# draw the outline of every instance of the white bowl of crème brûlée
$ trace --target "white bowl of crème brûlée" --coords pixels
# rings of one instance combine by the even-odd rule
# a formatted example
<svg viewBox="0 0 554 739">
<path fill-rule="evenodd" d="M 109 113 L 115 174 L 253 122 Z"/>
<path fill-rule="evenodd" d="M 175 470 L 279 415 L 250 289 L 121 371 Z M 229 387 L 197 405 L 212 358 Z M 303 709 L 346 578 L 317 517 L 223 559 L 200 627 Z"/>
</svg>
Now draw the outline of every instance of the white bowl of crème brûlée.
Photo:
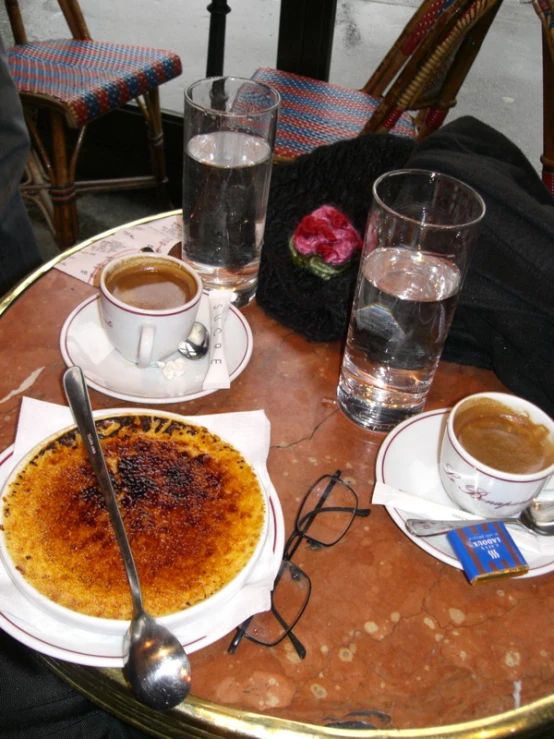
<svg viewBox="0 0 554 739">
<path fill-rule="evenodd" d="M 96 424 L 141 583 L 145 609 L 169 628 L 179 627 L 220 608 L 243 587 L 258 560 L 268 529 L 268 500 L 254 469 L 236 448 L 207 429 L 190 423 L 176 414 L 133 408 L 95 412 Z M 1 502 L 0 555 L 7 572 L 19 590 L 37 607 L 65 624 L 109 634 L 125 634 L 131 617 L 132 605 L 128 581 L 107 510 L 76 426 L 69 427 L 45 439 L 18 463 L 3 486 Z"/>
</svg>

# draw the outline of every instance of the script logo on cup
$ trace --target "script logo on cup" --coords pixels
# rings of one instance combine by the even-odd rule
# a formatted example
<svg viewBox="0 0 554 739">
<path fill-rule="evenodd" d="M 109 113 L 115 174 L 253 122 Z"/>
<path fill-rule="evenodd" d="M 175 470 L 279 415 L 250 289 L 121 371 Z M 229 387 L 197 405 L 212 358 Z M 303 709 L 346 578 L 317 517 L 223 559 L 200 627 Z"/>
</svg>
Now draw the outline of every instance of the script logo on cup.
<svg viewBox="0 0 554 739">
<path fill-rule="evenodd" d="M 181 261 L 173 257 L 153 254 L 135 254 L 119 257 L 109 262 L 102 271 L 100 278 L 100 313 L 103 326 L 110 342 L 126 359 L 144 368 L 172 354 L 177 348 L 179 342 L 187 338 L 195 320 L 202 295 L 202 282 L 197 273 Z"/>
<path fill-rule="evenodd" d="M 442 442 L 440 456 L 440 475 L 442 484 L 450 498 L 462 509 L 486 518 L 501 518 L 517 515 L 539 495 L 554 473 L 554 421 L 538 407 L 521 398 L 502 393 L 473 394 L 459 402 L 450 413 Z"/>
</svg>

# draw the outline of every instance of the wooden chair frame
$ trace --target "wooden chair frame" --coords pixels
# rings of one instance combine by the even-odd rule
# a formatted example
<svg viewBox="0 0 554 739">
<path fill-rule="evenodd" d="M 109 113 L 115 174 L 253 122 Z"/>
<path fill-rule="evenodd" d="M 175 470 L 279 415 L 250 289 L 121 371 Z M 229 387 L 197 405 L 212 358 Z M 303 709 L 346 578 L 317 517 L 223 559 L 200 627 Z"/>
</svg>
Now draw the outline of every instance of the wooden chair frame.
<svg viewBox="0 0 554 739">
<path fill-rule="evenodd" d="M 252 77 L 278 88 L 282 82 L 283 100 L 282 119 L 286 124 L 282 148 L 279 143 L 279 129 L 275 162 L 285 162 L 310 151 L 310 146 L 323 145 L 362 134 L 381 132 L 390 132 L 422 139 L 441 126 L 449 111 L 456 103 L 457 95 L 478 53 L 503 0 L 423 0 L 392 47 L 366 84 L 358 91 L 315 80 L 276 70 L 260 69 Z M 318 118 L 318 105 L 330 122 L 326 128 L 326 118 Z M 333 119 L 339 121 L 333 129 Z M 301 99 L 305 93 L 305 107 Z"/>
<path fill-rule="evenodd" d="M 541 21 L 542 27 L 542 41 L 543 107 L 543 153 L 541 157 L 543 182 L 553 196 L 554 194 L 554 2 L 550 0 L 533 0 L 533 6 Z"/>
<path fill-rule="evenodd" d="M 161 208 L 170 207 L 167 186 L 168 182 L 166 170 L 161 111 L 158 87 L 154 87 L 135 99 L 146 121 L 152 171 L 151 175 L 91 180 L 76 180 L 76 173 L 78 160 L 88 124 L 78 129 L 76 138 L 70 136 L 71 129 L 75 130 L 64 106 L 52 99 L 35 94 L 20 92 L 32 144 L 32 149 L 21 189 L 23 198 L 34 203 L 41 211 L 60 248 L 67 248 L 78 240 L 79 229 L 76 197 L 79 192 L 156 187 Z M 77 0 L 57 0 L 73 39 L 85 41 L 93 41 Z M 4 0 L 16 45 L 29 43 L 18 0 Z M 49 117 L 50 141 L 49 147 L 41 136 L 37 122 L 37 112 L 45 109 Z"/>
<path fill-rule="evenodd" d="M 477 55 L 503 0 L 455 0 L 436 21 L 427 37 L 423 38 L 416 50 L 409 56 L 402 51 L 429 10 L 425 1 L 414 15 L 398 39 L 362 90 L 375 97 L 382 97 L 381 102 L 364 128 L 363 133 L 389 130 L 402 112 L 420 111 L 415 118 L 418 140 L 423 138 L 442 124 L 450 108 L 455 105 L 458 93 Z"/>
</svg>

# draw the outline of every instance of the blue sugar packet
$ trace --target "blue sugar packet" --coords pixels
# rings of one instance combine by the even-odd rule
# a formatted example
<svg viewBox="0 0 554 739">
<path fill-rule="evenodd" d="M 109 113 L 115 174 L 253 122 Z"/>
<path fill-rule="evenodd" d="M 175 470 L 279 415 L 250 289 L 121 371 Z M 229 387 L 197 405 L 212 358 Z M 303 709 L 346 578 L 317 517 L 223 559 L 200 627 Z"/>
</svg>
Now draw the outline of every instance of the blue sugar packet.
<svg viewBox="0 0 554 739">
<path fill-rule="evenodd" d="M 447 537 L 455 553 L 462 564 L 465 572 L 471 584 L 482 582 L 505 577 L 519 576 L 528 572 L 529 566 L 503 523 L 496 521 L 472 525 L 448 533 Z"/>
</svg>

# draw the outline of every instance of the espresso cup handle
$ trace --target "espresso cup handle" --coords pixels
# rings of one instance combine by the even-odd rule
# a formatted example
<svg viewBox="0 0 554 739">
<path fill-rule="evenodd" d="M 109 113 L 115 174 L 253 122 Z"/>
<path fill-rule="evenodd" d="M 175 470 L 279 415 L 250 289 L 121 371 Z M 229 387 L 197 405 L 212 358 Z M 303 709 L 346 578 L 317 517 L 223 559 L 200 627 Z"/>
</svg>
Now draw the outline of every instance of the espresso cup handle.
<svg viewBox="0 0 554 739">
<path fill-rule="evenodd" d="M 142 327 L 139 344 L 138 357 L 138 366 L 141 368 L 145 368 L 150 366 L 152 360 L 152 356 L 155 333 L 155 327 L 151 325 L 147 324 Z"/>
</svg>

